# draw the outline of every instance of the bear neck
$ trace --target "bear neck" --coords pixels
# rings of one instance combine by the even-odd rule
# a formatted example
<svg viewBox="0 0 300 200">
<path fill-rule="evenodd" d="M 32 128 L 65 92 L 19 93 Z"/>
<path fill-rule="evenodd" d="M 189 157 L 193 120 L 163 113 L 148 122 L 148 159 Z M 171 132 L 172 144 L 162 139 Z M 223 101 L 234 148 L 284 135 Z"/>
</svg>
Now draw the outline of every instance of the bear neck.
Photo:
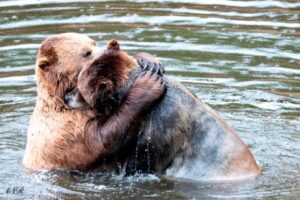
<svg viewBox="0 0 300 200">
<path fill-rule="evenodd" d="M 62 75 L 52 75 L 55 74 L 50 71 L 46 72 L 37 67 L 36 69 L 37 91 L 37 106 L 40 106 L 41 109 L 51 110 L 59 112 L 67 110 L 68 108 L 63 99 L 64 99 L 64 93 L 65 89 L 70 87 L 70 82 L 66 76 Z"/>
<path fill-rule="evenodd" d="M 142 70 L 138 67 L 139 68 L 134 68 L 130 71 L 129 72 L 127 81 L 124 85 L 120 87 L 116 90 L 115 94 L 121 103 L 125 98 L 128 94 L 132 87 L 134 83 L 141 71 Z"/>
</svg>

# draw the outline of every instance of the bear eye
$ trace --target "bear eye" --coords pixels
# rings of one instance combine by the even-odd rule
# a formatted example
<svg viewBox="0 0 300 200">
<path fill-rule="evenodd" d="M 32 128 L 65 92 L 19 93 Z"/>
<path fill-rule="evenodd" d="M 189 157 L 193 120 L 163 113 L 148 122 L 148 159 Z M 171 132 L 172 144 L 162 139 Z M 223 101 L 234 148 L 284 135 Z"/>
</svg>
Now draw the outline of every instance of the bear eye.
<svg viewBox="0 0 300 200">
<path fill-rule="evenodd" d="M 92 51 L 86 51 L 81 55 L 85 58 L 89 57 L 92 53 Z"/>
</svg>

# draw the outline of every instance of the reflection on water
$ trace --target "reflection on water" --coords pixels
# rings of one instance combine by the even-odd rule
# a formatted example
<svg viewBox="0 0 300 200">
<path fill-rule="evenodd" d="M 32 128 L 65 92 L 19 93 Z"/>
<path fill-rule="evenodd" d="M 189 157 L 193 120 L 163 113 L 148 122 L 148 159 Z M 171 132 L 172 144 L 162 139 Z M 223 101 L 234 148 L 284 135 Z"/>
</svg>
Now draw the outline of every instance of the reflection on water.
<svg viewBox="0 0 300 200">
<path fill-rule="evenodd" d="M 210 199 L 220 198 L 253 199 L 296 199 L 300 194 L 300 56 L 300 2 L 296 0 L 273 0 L 251 1 L 215 0 L 210 1 L 180 0 L 141 0 L 113 1 L 99 0 L 93 1 L 63 0 L 19 0 L 11 1 L 5 0 L 0 2 L 0 149 L 0 198 L 31 199 L 73 199 L 74 197 L 92 199 L 101 197 L 105 199 Z M 145 51 L 158 56 L 167 66 L 167 74 L 170 78 L 180 81 L 221 114 L 250 147 L 263 170 L 263 175 L 255 180 L 242 182 L 220 183 L 175 179 L 168 177 L 158 178 L 154 176 L 125 178 L 120 176 L 98 174 L 58 173 L 44 173 L 30 174 L 22 167 L 21 163 L 26 141 L 26 130 L 31 113 L 34 107 L 35 97 L 34 65 L 36 53 L 40 43 L 46 36 L 63 32 L 80 32 L 88 35 L 97 41 L 99 46 L 104 46 L 107 40 L 114 38 L 118 39 L 125 50 L 131 53 Z M 11 186 L 24 186 L 24 193 L 18 195 L 6 194 L 6 189 Z"/>
</svg>

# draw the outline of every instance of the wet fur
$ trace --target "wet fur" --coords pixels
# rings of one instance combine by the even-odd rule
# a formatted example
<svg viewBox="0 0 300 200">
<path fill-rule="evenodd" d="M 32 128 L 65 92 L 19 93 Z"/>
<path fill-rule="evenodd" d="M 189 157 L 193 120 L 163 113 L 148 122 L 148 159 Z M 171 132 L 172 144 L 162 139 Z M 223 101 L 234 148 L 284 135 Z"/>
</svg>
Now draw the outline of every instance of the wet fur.
<svg viewBox="0 0 300 200">
<path fill-rule="evenodd" d="M 148 173 L 165 174 L 187 178 L 226 179 L 232 179 L 254 177 L 261 172 L 253 156 L 248 148 L 231 128 L 208 106 L 200 100 L 180 83 L 165 79 L 167 86 L 167 91 L 161 102 L 156 105 L 149 113 L 145 113 L 136 123 L 134 128 L 128 130 L 128 135 L 134 135 L 126 145 L 114 154 L 102 159 L 98 159 L 98 164 L 102 165 L 108 161 L 121 163 L 121 170 L 127 174 L 144 173 Z M 116 69 L 115 65 L 126 66 L 124 60 L 124 55 L 118 50 L 108 51 L 108 57 L 112 56 L 114 58 L 101 61 L 107 63 L 112 62 L 113 70 Z M 121 88 L 130 88 L 139 71 L 133 70 L 131 72 L 126 86 L 121 86 Z M 105 95 L 101 94 L 101 99 L 93 99 L 99 107 L 103 106 Z M 121 100 L 125 90 L 119 93 L 117 85 L 113 90 L 113 95 L 118 96 Z M 79 79 L 79 83 L 83 85 L 89 81 L 87 75 L 83 80 Z M 84 90 L 89 90 L 93 88 L 82 87 L 80 91 L 86 94 Z M 111 76 L 106 76 L 106 71 L 100 75 L 112 80 Z M 95 63 L 91 67 L 96 70 L 100 63 Z M 95 73 L 89 77 L 92 79 L 98 78 Z M 136 107 L 140 106 L 137 98 Z M 83 98 L 91 98 L 84 95 Z M 98 98 L 94 94 L 92 98 Z M 103 110 L 98 110 L 100 114 Z M 128 61 L 132 58 L 127 57 Z M 97 109 L 97 106 L 91 105 Z M 130 113 L 129 115 L 123 117 L 130 117 Z"/>
</svg>

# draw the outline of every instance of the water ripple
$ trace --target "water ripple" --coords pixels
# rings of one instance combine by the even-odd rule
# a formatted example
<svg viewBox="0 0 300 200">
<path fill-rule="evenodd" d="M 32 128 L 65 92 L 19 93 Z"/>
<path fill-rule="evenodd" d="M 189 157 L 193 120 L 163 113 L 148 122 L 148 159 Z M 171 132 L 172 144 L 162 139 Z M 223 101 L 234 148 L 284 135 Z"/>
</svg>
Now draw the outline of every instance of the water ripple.
<svg viewBox="0 0 300 200">
<path fill-rule="evenodd" d="M 106 0 L 1 0 L 0 5 L 0 167 L 0 188 L 5 188 L 9 185 L 24 186 L 25 192 L 21 198 L 30 199 L 85 199 L 141 199 L 146 198 L 175 199 L 297 199 L 300 194 L 299 158 L 300 152 L 300 135 L 300 68 L 300 2 L 296 0 L 205 0 L 114 0 L 110 1 Z M 166 66 L 166 76 L 181 82 L 191 90 L 201 99 L 215 109 L 240 135 L 249 146 L 263 170 L 263 175 L 254 181 L 223 183 L 180 179 L 169 177 L 128 177 L 95 173 L 83 174 L 74 172 L 28 173 L 21 164 L 26 142 L 26 131 L 36 98 L 36 88 L 34 72 L 36 53 L 41 43 L 47 36 L 62 32 L 80 32 L 88 35 L 97 41 L 98 46 L 104 48 L 109 39 L 114 38 L 120 41 L 122 48 L 132 54 L 143 51 L 149 52 L 163 61 Z M 0 199 L 12 198 L 0 190 Z"/>
<path fill-rule="evenodd" d="M 181 16 L 140 16 L 136 14 L 129 14 L 125 16 L 117 16 L 110 14 L 105 14 L 101 15 L 89 15 L 91 16 L 83 15 L 78 17 L 74 17 L 67 19 L 52 19 L 54 20 L 46 19 L 37 19 L 31 20 L 21 21 L 10 23 L 4 23 L 0 25 L 0 30 L 3 30 L 17 28 L 21 28 L 33 26 L 39 26 L 65 24 L 79 24 L 95 22 L 102 23 L 100 22 L 129 23 L 146 23 L 152 25 L 172 24 L 173 25 L 203 25 L 224 24 L 246 26 L 264 26 L 274 28 L 300 28 L 300 24 L 298 23 L 277 22 L 265 21 L 255 21 L 241 20 L 227 19 L 214 17 L 210 17 L 202 18 L 204 17 Z"/>
</svg>

